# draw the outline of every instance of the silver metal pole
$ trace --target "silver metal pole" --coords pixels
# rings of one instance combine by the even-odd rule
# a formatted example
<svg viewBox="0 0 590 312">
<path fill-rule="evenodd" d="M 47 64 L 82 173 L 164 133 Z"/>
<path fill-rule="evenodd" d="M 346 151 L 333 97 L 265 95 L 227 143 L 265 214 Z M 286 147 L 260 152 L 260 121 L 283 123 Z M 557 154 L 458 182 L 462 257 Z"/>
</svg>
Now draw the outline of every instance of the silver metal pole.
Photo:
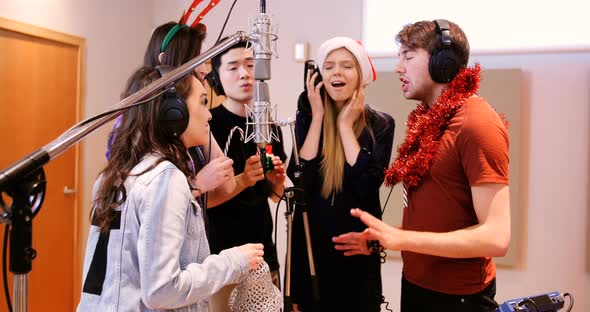
<svg viewBox="0 0 590 312">
<path fill-rule="evenodd" d="M 155 91 L 162 89 L 190 73 L 198 66 L 208 60 L 226 50 L 238 42 L 249 40 L 249 36 L 244 32 L 237 32 L 237 33 L 186 63 L 178 67 L 163 77 L 153 82 L 144 88 L 116 104 L 114 108 L 122 108 L 130 106 L 137 102 L 146 98 Z M 118 111 L 97 120 L 85 127 L 80 125 L 82 122 L 68 130 L 54 141 L 43 147 L 49 154 L 51 159 L 57 157 L 88 134 L 105 123 L 115 118 L 123 112 Z"/>
<path fill-rule="evenodd" d="M 28 312 L 28 274 L 13 274 L 14 286 L 14 312 Z"/>
</svg>

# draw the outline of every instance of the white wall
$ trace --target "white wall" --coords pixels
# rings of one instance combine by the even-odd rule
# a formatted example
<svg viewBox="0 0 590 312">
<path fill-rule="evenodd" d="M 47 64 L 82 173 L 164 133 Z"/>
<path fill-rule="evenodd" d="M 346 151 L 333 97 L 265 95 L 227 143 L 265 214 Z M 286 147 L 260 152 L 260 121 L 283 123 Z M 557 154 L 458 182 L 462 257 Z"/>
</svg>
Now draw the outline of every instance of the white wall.
<svg viewBox="0 0 590 312">
<path fill-rule="evenodd" d="M 575 311 L 590 311 L 590 274 L 586 270 L 586 236 L 589 182 L 590 102 L 590 51 L 580 53 L 532 54 L 473 56 L 486 68 L 521 68 L 525 74 L 523 107 L 529 110 L 521 112 L 527 129 L 522 132 L 531 138 L 522 151 L 528 150 L 528 159 L 523 159 L 522 164 L 528 166 L 528 202 L 526 207 L 512 207 L 524 210 L 528 217 L 526 228 L 527 241 L 523 269 L 499 269 L 497 301 L 502 302 L 509 299 L 552 291 L 571 292 L 576 298 Z M 292 1 L 271 1 L 267 1 L 267 12 L 274 14 L 273 23 L 279 23 L 279 59 L 272 63 L 271 100 L 278 105 L 278 119 L 295 115 L 297 95 L 302 91 L 302 64 L 293 61 L 293 46 L 295 42 L 309 42 L 312 59 L 319 45 L 331 36 L 344 35 L 360 39 L 362 15 L 360 2 L 352 0 Z M 401 261 L 390 259 L 382 268 L 384 294 L 395 310 L 399 309 Z M 253 17 L 258 13 L 258 1 L 238 1 L 230 18 L 225 34 L 248 29 L 248 16 Z M 154 0 L 154 25 L 169 20 L 176 20 L 189 1 Z M 228 0 L 221 3 L 203 21 L 208 26 L 210 42 L 214 41 L 232 2 Z M 279 256 L 283 257 L 285 248 L 283 206 L 279 211 Z M 376 59 L 376 65 L 380 71 L 392 70 L 397 59 Z M 290 139 L 286 135 L 286 146 L 290 149 Z M 403 125 L 398 125 L 398 131 L 402 131 Z"/>
<path fill-rule="evenodd" d="M 586 249 L 589 244 L 586 234 L 587 224 L 589 182 L 590 102 L 590 52 L 581 53 L 487 56 L 477 57 L 483 66 L 490 68 L 522 68 L 525 74 L 523 107 L 530 109 L 521 113 L 522 118 L 528 118 L 529 128 L 524 131 L 529 133 L 529 157 L 520 162 L 528 167 L 528 207 L 512 207 L 525 210 L 528 216 L 527 231 L 528 243 L 525 250 L 526 266 L 523 270 L 502 270 L 498 272 L 499 298 L 506 299 L 524 294 L 544 293 L 553 290 L 574 293 L 576 311 L 590 311 L 590 274 L 586 270 Z"/>
<path fill-rule="evenodd" d="M 134 69 L 141 64 L 145 47 L 151 34 L 152 6 L 146 6 L 144 0 L 128 0 L 124 1 L 110 0 L 55 0 L 51 1 L 37 0 L 0 0 L 0 16 L 17 21 L 81 37 L 86 39 L 85 78 L 84 119 L 106 110 L 118 102 L 126 81 Z M 92 185 L 98 173 L 106 163 L 104 156 L 106 140 L 110 125 L 106 125 L 89 135 L 82 143 L 84 151 L 82 162 L 82 171 L 84 175 L 81 178 L 82 190 L 80 219 L 87 227 Z M 83 230 L 81 239 L 84 243 L 87 230 Z"/>
</svg>

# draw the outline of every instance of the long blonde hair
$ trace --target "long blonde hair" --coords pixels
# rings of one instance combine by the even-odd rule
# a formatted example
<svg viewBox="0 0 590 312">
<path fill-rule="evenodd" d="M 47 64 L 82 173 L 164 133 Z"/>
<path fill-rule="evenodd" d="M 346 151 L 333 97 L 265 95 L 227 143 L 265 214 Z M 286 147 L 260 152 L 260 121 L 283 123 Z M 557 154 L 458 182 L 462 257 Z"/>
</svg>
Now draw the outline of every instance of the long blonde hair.
<svg viewBox="0 0 590 312">
<path fill-rule="evenodd" d="M 321 173 L 323 177 L 323 183 L 321 191 L 322 197 L 327 199 L 333 193 L 338 193 L 342 191 L 343 177 L 344 177 L 345 157 L 344 149 L 338 129 L 337 119 L 341 109 L 337 108 L 332 98 L 325 91 L 324 102 L 325 111 L 323 119 L 323 144 L 322 148 Z M 367 124 L 365 109 L 359 118 L 353 123 L 353 130 L 356 138 L 358 138 Z M 357 89 L 360 88 L 362 75 L 358 60 L 353 56 L 359 79 Z"/>
</svg>

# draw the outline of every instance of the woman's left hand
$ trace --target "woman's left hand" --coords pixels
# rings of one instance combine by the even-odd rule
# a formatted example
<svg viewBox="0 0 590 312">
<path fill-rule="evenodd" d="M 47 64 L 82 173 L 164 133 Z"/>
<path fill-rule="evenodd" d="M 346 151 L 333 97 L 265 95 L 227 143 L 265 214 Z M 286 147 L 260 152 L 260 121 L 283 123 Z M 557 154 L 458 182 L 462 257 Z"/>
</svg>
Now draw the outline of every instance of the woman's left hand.
<svg viewBox="0 0 590 312">
<path fill-rule="evenodd" d="M 351 127 L 354 123 L 360 116 L 362 112 L 365 108 L 365 97 L 363 88 L 358 90 L 355 90 L 350 100 L 344 107 L 338 116 L 338 120 L 339 126 Z"/>
</svg>

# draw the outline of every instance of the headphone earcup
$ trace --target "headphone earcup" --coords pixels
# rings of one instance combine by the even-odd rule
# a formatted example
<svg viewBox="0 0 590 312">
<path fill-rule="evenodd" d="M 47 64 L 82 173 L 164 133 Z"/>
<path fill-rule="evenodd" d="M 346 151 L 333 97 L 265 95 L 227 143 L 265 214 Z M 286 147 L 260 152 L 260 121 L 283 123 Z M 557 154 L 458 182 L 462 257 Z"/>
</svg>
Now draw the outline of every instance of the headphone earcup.
<svg viewBox="0 0 590 312">
<path fill-rule="evenodd" d="M 451 32 L 451 27 L 449 21 L 442 19 L 438 19 L 433 21 L 435 25 L 435 30 L 442 46 L 433 52 L 429 64 L 429 72 L 433 81 L 440 83 L 447 83 L 453 80 L 459 72 L 461 67 L 461 63 L 454 50 L 452 49 L 453 43 Z"/>
<path fill-rule="evenodd" d="M 451 49 L 444 48 L 432 54 L 429 64 L 429 70 L 431 77 L 435 82 L 442 83 L 447 83 L 451 81 L 458 73 L 460 69 L 460 63 L 456 55 Z"/>
<path fill-rule="evenodd" d="M 178 96 L 174 87 L 173 87 L 165 92 L 164 99 L 159 112 L 159 121 L 160 125 L 166 134 L 171 137 L 177 138 L 185 131 L 188 126 L 189 120 L 189 113 L 187 104 L 180 98 Z"/>
<path fill-rule="evenodd" d="M 208 83 L 212 90 L 219 96 L 225 96 L 225 93 L 218 74 L 215 70 L 212 69 L 205 77 L 205 79 Z"/>
</svg>

